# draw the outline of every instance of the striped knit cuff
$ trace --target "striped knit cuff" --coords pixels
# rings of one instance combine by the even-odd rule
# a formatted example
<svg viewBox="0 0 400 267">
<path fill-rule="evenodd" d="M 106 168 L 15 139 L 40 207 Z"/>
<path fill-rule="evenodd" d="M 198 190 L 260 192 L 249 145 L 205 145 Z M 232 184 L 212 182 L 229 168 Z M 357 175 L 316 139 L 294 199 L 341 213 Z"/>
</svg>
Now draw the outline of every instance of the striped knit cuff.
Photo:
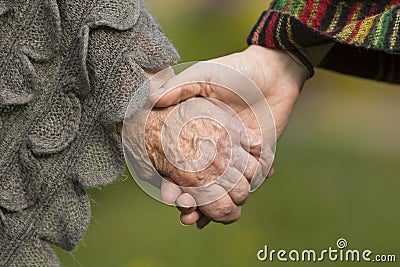
<svg viewBox="0 0 400 267">
<path fill-rule="evenodd" d="M 333 39 L 323 35 L 317 31 L 309 27 L 303 23 L 299 23 L 299 21 L 288 14 L 280 11 L 268 10 L 263 12 L 258 21 L 251 31 L 247 39 L 247 43 L 250 45 L 252 44 L 264 46 L 270 48 L 279 48 L 287 51 L 300 50 L 305 48 L 329 43 L 333 41 Z"/>
<path fill-rule="evenodd" d="M 318 66 L 343 73 L 371 79 L 396 83 L 400 83 L 400 0 L 382 1 L 367 0 L 363 1 L 343 1 L 339 2 L 326 0 L 317 1 L 305 0 L 300 1 L 276 0 L 271 3 L 271 9 L 263 12 L 247 39 L 248 44 L 260 45 L 264 47 L 282 49 L 288 51 L 294 51 L 327 44 L 334 42 L 334 46 Z"/>
</svg>

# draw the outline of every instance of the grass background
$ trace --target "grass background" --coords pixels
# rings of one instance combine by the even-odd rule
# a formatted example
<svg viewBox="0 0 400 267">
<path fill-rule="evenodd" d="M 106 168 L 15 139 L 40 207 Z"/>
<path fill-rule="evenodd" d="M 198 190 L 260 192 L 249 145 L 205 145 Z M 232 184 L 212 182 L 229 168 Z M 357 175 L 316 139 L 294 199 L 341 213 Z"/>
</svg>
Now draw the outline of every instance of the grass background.
<svg viewBox="0 0 400 267">
<path fill-rule="evenodd" d="M 400 259 L 400 244 L 399 235 L 400 215 L 398 211 L 400 178 L 400 126 L 399 122 L 400 106 L 400 87 L 349 77 L 317 69 L 315 77 L 307 83 L 297 104 L 287 131 L 278 144 L 275 176 L 253 194 L 244 208 L 242 219 L 233 225 L 226 226 L 213 224 L 201 231 L 193 227 L 184 227 L 179 224 L 177 211 L 154 200 L 141 191 L 132 179 L 121 178 L 119 182 L 101 189 L 88 190 L 92 200 L 93 218 L 87 234 L 77 248 L 70 254 L 57 249 L 64 266 L 178 267 L 293 266 L 366 266 L 366 263 L 301 263 L 258 262 L 255 253 L 266 245 L 274 249 L 312 249 L 321 250 L 330 246 L 334 247 L 337 239 L 343 237 L 347 239 L 350 249 L 371 249 L 374 253 L 395 254 Z M 167 35 L 181 54 L 182 62 L 208 59 L 244 49 L 246 36 L 263 9 L 267 7 L 266 1 L 256 0 L 191 0 L 145 0 L 147 7 L 158 20 Z M 394 263 L 370 264 L 374 265 L 399 266 Z"/>
</svg>

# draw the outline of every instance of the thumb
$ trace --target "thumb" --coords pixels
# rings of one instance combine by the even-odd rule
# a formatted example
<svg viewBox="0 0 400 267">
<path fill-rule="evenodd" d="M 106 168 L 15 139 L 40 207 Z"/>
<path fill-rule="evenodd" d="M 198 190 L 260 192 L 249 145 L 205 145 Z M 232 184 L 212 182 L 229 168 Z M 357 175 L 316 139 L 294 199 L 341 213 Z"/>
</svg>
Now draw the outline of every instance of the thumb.
<svg viewBox="0 0 400 267">
<path fill-rule="evenodd" d="M 174 184 L 175 183 L 170 182 L 164 178 L 162 181 L 161 188 L 161 197 L 163 201 L 167 204 L 171 204 L 175 203 L 179 196 L 182 194 L 181 190 L 178 185 Z"/>
<path fill-rule="evenodd" d="M 193 97 L 200 96 L 207 96 L 202 94 L 208 91 L 209 84 L 207 83 L 208 79 L 208 70 L 201 65 L 202 64 L 197 63 L 164 83 L 163 88 L 153 93 L 149 98 L 150 102 L 154 103 L 156 107 L 166 107 L 177 104 L 186 100 Z"/>
</svg>

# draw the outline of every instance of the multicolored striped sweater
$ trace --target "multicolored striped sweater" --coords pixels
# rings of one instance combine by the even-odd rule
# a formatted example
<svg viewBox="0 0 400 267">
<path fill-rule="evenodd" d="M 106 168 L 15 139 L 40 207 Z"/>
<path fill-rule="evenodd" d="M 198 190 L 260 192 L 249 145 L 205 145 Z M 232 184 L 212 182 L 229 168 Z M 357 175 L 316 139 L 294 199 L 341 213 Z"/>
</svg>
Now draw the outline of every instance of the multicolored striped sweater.
<svg viewBox="0 0 400 267">
<path fill-rule="evenodd" d="M 269 10 L 264 11 L 248 37 L 248 43 L 260 45 L 272 48 L 278 48 L 287 50 L 303 48 L 334 42 L 336 42 L 332 49 L 319 66 L 325 68 L 343 73 L 387 82 L 400 83 L 400 0 L 382 1 L 373 1 L 369 0 L 361 1 L 349 0 L 345 1 L 325 0 L 276 0 L 272 2 Z"/>
</svg>

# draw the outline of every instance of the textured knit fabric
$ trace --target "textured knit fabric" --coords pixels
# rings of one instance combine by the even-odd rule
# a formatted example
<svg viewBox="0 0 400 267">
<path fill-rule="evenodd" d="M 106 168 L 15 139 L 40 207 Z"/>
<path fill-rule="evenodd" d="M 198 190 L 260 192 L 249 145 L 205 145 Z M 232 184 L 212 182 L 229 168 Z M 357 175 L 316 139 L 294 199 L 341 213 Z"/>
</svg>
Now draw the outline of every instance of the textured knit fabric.
<svg viewBox="0 0 400 267">
<path fill-rule="evenodd" d="M 335 45 L 320 65 L 322 67 L 348 74 L 389 82 L 400 83 L 400 0 L 382 1 L 373 1 L 369 0 L 359 1 L 349 0 L 345 1 L 323 0 L 316 1 L 308 0 L 276 0 L 271 3 L 270 9 L 263 13 L 248 38 L 248 44 L 256 44 L 272 48 L 279 48 L 287 50 L 309 47 L 335 41 Z"/>
<path fill-rule="evenodd" d="M 59 266 L 59 261 L 47 242 L 68 250 L 73 249 L 85 232 L 90 220 L 90 207 L 85 188 L 105 185 L 115 180 L 124 169 L 125 163 L 123 158 L 122 147 L 115 125 L 122 121 L 128 103 L 138 87 L 146 80 L 145 69 L 158 69 L 178 60 L 178 56 L 153 19 L 145 10 L 140 0 L 0 0 L 0 266 Z M 136 99 L 147 97 L 143 94 Z"/>
</svg>

